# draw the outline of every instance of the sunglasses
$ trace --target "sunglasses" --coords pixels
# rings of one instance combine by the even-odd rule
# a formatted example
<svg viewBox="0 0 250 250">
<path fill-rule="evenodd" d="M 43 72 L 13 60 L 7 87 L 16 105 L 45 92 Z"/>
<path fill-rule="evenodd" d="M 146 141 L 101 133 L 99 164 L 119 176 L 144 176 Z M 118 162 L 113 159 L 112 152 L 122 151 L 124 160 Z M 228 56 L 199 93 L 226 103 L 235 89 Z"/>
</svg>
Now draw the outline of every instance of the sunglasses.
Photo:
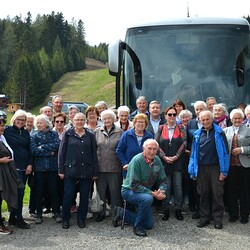
<svg viewBox="0 0 250 250">
<path fill-rule="evenodd" d="M 64 121 L 62 121 L 57 120 L 57 121 L 54 122 L 58 123 L 64 123 Z"/>
<path fill-rule="evenodd" d="M 171 113 L 167 114 L 169 117 L 174 116 L 172 117 L 176 117 L 177 114 L 175 113 Z"/>
</svg>

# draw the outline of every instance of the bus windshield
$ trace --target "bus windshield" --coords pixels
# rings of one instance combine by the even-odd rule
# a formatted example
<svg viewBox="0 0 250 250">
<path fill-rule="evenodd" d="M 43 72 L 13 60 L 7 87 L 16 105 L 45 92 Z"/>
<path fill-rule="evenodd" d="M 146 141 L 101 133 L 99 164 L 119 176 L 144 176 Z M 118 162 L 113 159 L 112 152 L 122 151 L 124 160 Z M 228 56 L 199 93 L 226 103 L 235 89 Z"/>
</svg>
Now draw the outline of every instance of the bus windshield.
<svg viewBox="0 0 250 250">
<path fill-rule="evenodd" d="M 250 72 L 249 51 L 249 25 L 222 25 L 210 24 L 208 25 L 172 25 L 132 28 L 127 30 L 126 38 L 125 42 L 132 48 L 140 60 L 142 72 L 142 86 L 138 87 L 135 83 L 134 74 L 134 66 L 128 54 L 124 52 L 123 81 L 123 95 L 124 101 L 130 108 L 135 109 L 136 98 L 142 95 L 146 97 L 149 102 L 153 100 L 158 100 L 161 104 L 162 109 L 173 104 L 175 99 L 179 99 L 183 101 L 188 109 L 193 111 L 193 103 L 198 100 L 206 100 L 206 98 L 211 96 L 215 97 L 218 103 L 224 102 L 228 108 L 234 108 L 239 102 L 249 103 L 249 88 Z"/>
</svg>

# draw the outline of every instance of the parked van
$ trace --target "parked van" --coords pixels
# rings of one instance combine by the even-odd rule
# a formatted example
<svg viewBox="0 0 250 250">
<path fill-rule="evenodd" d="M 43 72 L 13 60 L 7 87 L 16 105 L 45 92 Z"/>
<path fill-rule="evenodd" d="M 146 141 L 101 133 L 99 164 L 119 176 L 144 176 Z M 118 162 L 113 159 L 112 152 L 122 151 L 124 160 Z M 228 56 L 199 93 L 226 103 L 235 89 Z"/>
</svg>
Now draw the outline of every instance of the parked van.
<svg viewBox="0 0 250 250">
<path fill-rule="evenodd" d="M 62 112 L 66 113 L 67 115 L 68 108 L 72 105 L 73 105 L 77 106 L 80 111 L 81 112 L 85 114 L 85 112 L 87 108 L 89 105 L 83 102 L 70 102 L 64 101 L 63 103 Z M 52 101 L 49 101 L 48 104 L 48 106 L 52 107 Z"/>
</svg>

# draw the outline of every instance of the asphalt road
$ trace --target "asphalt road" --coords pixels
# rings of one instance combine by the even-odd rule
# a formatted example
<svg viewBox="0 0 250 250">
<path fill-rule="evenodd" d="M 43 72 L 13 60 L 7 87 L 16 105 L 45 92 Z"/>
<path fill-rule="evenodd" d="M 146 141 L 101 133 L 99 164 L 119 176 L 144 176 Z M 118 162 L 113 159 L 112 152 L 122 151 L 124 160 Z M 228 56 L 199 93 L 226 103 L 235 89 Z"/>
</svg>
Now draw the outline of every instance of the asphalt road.
<svg viewBox="0 0 250 250">
<path fill-rule="evenodd" d="M 162 221 L 160 215 L 154 211 L 155 225 L 153 230 L 148 231 L 148 237 L 143 238 L 135 236 L 132 231 L 132 226 L 126 225 L 123 231 L 121 228 L 113 228 L 111 224 L 111 217 L 106 217 L 104 221 L 98 223 L 91 219 L 86 220 L 86 228 L 80 229 L 76 224 L 76 214 L 73 214 L 70 224 L 70 228 L 67 230 L 61 228 L 61 224 L 56 224 L 54 220 L 51 218 L 51 214 L 46 215 L 42 224 L 38 225 L 34 224 L 34 219 L 31 219 L 26 211 L 25 216 L 26 220 L 31 224 L 31 229 L 27 230 L 23 230 L 13 227 L 13 233 L 10 235 L 0 235 L 0 249 L 75 249 L 79 248 L 84 249 L 127 249 L 206 249 L 235 249 L 239 250 L 250 249 L 250 223 L 243 225 L 238 221 L 235 223 L 229 223 L 227 214 L 226 213 L 223 220 L 224 228 L 221 230 L 216 230 L 212 223 L 206 227 L 201 229 L 196 227 L 197 220 L 191 219 L 191 213 L 187 208 L 183 210 L 184 212 L 184 221 L 176 221 L 174 214 L 171 210 L 171 218 L 167 221 Z"/>
</svg>

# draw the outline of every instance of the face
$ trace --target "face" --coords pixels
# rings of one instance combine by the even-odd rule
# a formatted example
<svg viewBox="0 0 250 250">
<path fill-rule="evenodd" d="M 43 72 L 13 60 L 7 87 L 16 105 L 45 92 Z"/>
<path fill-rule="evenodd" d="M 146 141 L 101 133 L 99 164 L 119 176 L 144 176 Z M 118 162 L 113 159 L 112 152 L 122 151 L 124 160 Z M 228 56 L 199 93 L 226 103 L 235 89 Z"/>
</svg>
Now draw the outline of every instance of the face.
<svg viewBox="0 0 250 250">
<path fill-rule="evenodd" d="M 27 118 L 26 124 L 26 128 L 30 131 L 33 129 L 34 125 L 34 119 L 32 118 Z"/>
<path fill-rule="evenodd" d="M 0 135 L 3 135 L 5 127 L 5 124 L 2 122 L 0 122 Z"/>
<path fill-rule="evenodd" d="M 144 100 L 139 100 L 136 104 L 139 111 L 141 112 L 145 112 L 147 108 L 147 102 Z"/>
<path fill-rule="evenodd" d="M 190 119 L 190 117 L 188 116 L 184 116 L 180 117 L 180 119 L 183 125 L 186 126 L 187 126 L 187 124 Z"/>
<path fill-rule="evenodd" d="M 73 121 L 74 127 L 77 129 L 83 129 L 85 122 L 85 118 L 82 114 L 78 113 L 74 116 Z"/>
<path fill-rule="evenodd" d="M 72 121 L 74 117 L 78 112 L 78 110 L 74 108 L 70 110 L 68 114 L 69 119 Z"/>
<path fill-rule="evenodd" d="M 55 120 L 54 124 L 56 129 L 63 129 L 65 125 L 64 118 L 59 116 L 60 117 L 56 117 Z"/>
<path fill-rule="evenodd" d="M 146 127 L 146 123 L 144 119 L 137 119 L 136 123 L 135 123 L 134 127 L 136 131 L 144 131 Z"/>
<path fill-rule="evenodd" d="M 183 109 L 183 106 L 178 104 L 177 103 L 174 107 L 176 108 L 177 112 L 178 115 Z"/>
<path fill-rule="evenodd" d="M 236 114 L 238 113 L 234 114 L 233 119 L 232 117 L 232 122 L 233 126 L 238 127 L 242 125 L 243 119 L 240 114 Z"/>
<path fill-rule="evenodd" d="M 61 110 L 63 106 L 63 102 L 62 98 L 58 97 L 57 97 L 53 100 L 52 104 L 53 108 L 54 111 L 58 113 L 62 111 Z"/>
<path fill-rule="evenodd" d="M 151 159 L 155 159 L 154 158 L 156 155 L 158 149 L 157 144 L 153 141 L 149 143 L 144 147 L 144 152 L 147 158 Z"/>
<path fill-rule="evenodd" d="M 199 118 L 199 116 L 200 112 L 205 110 L 204 106 L 200 105 L 199 105 L 195 107 L 195 112 L 197 117 Z"/>
<path fill-rule="evenodd" d="M 120 121 L 122 124 L 126 124 L 128 120 L 129 116 L 128 112 L 124 111 L 120 111 L 119 113 L 119 117 Z"/>
<path fill-rule="evenodd" d="M 100 105 L 98 108 L 100 115 L 102 111 L 106 110 L 106 106 L 104 105 Z"/>
<path fill-rule="evenodd" d="M 208 111 L 206 112 L 201 113 L 200 118 L 201 123 L 205 130 L 209 130 L 212 127 L 213 119 Z"/>
<path fill-rule="evenodd" d="M 89 111 L 87 115 L 87 117 L 88 121 L 93 122 L 97 122 L 98 117 L 96 112 L 94 109 L 93 111 Z"/>
<path fill-rule="evenodd" d="M 214 116 L 215 118 L 219 118 L 223 116 L 224 114 L 224 112 L 222 108 L 220 107 L 215 107 L 213 110 Z"/>
<path fill-rule="evenodd" d="M 214 99 L 209 99 L 207 102 L 208 111 L 209 109 L 212 113 L 213 111 L 213 107 L 216 102 Z"/>
<path fill-rule="evenodd" d="M 18 128 L 20 129 L 21 128 L 25 126 L 26 124 L 26 116 L 20 116 L 16 118 L 14 122 L 14 125 Z"/>
<path fill-rule="evenodd" d="M 170 109 L 165 115 L 165 119 L 167 120 L 167 123 L 172 125 L 175 124 L 176 120 L 177 113 L 176 112 L 174 109 Z"/>
<path fill-rule="evenodd" d="M 249 123 L 250 121 L 250 110 L 246 110 L 246 118 L 247 116 Z"/>
<path fill-rule="evenodd" d="M 104 124 L 105 127 L 110 128 L 112 127 L 114 121 L 111 115 L 109 114 L 105 114 L 102 118 L 102 120 Z"/>
<path fill-rule="evenodd" d="M 48 127 L 47 126 L 46 122 L 42 119 L 37 119 L 37 124 L 36 125 L 38 130 L 41 131 L 46 131 L 44 130 Z"/>
<path fill-rule="evenodd" d="M 48 107 L 49 108 L 44 108 L 42 113 L 46 115 L 51 121 L 53 114 L 53 113 L 52 109 Z"/>
<path fill-rule="evenodd" d="M 156 103 L 152 104 L 151 103 L 149 110 L 151 116 L 154 117 L 158 118 L 160 114 L 160 105 Z"/>
</svg>

